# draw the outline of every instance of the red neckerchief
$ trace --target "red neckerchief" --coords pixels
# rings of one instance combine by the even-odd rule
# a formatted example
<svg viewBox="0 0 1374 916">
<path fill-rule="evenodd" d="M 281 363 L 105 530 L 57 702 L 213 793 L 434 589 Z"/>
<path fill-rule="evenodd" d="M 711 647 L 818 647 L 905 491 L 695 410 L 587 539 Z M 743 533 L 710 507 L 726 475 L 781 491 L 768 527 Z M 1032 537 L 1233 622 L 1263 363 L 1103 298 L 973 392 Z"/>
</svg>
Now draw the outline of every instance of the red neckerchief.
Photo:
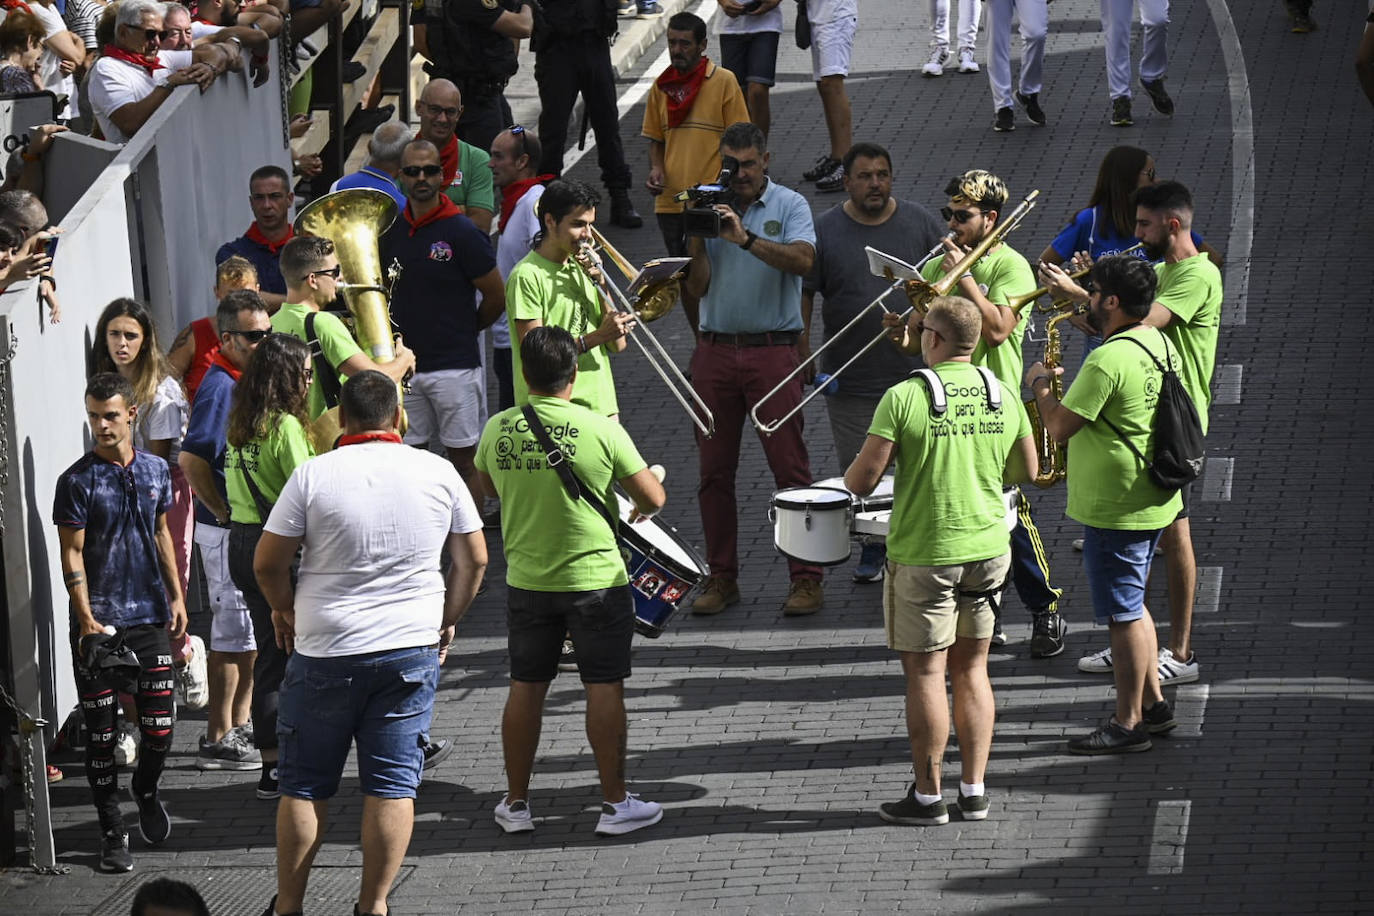
<svg viewBox="0 0 1374 916">
<path fill-rule="evenodd" d="M 211 366 L 217 366 L 229 373 L 236 383 L 240 379 L 242 372 L 233 363 L 229 361 L 222 351 L 217 351 L 214 355 L 211 361 Z"/>
<path fill-rule="evenodd" d="M 294 237 L 294 228 L 288 223 L 286 235 L 280 240 L 275 242 L 267 238 L 255 220 L 245 234 L 245 238 L 267 248 L 271 254 L 277 255 L 283 246 Z"/>
<path fill-rule="evenodd" d="M 460 152 L 459 141 L 455 133 L 440 151 L 441 162 L 445 187 L 451 185 L 458 174 L 460 162 Z M 423 139 L 417 132 L 416 139 Z"/>
<path fill-rule="evenodd" d="M 193 21 L 217 27 L 221 27 L 221 24 L 208 20 L 198 15 L 193 18 Z"/>
<path fill-rule="evenodd" d="M 21 0 L 0 0 L 0 8 L 10 11 L 21 10 L 30 15 L 34 15 L 29 5 Z"/>
<path fill-rule="evenodd" d="M 102 50 L 102 55 L 106 57 L 116 59 L 147 70 L 149 77 L 153 75 L 155 70 L 164 68 L 163 64 L 156 58 L 150 59 L 142 55 L 136 55 L 113 44 L 106 44 Z"/>
<path fill-rule="evenodd" d="M 462 210 L 445 195 L 439 194 L 440 203 L 422 217 L 417 220 L 413 217 L 409 201 L 403 211 L 403 215 L 410 227 L 409 236 L 413 237 L 419 229 L 434 222 L 457 215 L 461 215 Z"/>
<path fill-rule="evenodd" d="M 529 178 L 520 179 L 502 189 L 502 197 L 501 210 L 498 225 L 498 231 L 503 231 L 517 203 L 529 189 L 536 185 L 541 185 L 553 180 L 557 177 L 549 173 Z"/>
<path fill-rule="evenodd" d="M 667 103 L 668 127 L 674 128 L 680 125 L 686 118 L 705 78 L 708 61 L 704 55 L 692 70 L 683 73 L 670 65 L 657 79 L 655 85 L 664 93 Z"/>
<path fill-rule="evenodd" d="M 403 442 L 402 437 L 394 432 L 368 432 L 366 433 L 340 436 L 335 447 L 340 447 L 377 441 L 399 444 Z"/>
</svg>

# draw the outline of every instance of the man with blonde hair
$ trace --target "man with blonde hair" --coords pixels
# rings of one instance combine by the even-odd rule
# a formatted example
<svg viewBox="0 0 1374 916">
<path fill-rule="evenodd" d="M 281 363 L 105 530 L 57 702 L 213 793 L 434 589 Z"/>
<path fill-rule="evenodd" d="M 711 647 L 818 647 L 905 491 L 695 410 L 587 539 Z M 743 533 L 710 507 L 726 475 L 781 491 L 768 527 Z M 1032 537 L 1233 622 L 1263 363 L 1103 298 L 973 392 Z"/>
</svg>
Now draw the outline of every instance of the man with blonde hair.
<svg viewBox="0 0 1374 916">
<path fill-rule="evenodd" d="M 984 781 L 994 722 L 994 704 L 986 660 L 996 624 L 991 599 L 1000 588 L 1012 563 L 1002 486 L 1031 479 L 1039 468 L 1019 390 L 973 362 L 983 329 L 979 307 L 965 298 L 937 297 L 924 318 L 914 315 L 909 323 L 927 366 L 884 393 L 860 453 L 846 472 L 845 485 L 858 495 L 869 494 L 895 459 L 894 501 L 888 548 L 891 573 L 884 584 L 884 613 L 888 645 L 899 653 L 907 682 L 906 711 L 916 779 L 903 800 L 880 805 L 879 816 L 895 824 L 930 826 L 948 823 L 948 811 L 940 793 L 940 768 L 950 729 L 945 688 L 946 670 L 951 684 L 961 765 L 958 806 L 965 820 L 984 820 L 989 808 Z M 895 326 L 891 337 L 900 342 L 906 330 Z"/>
</svg>

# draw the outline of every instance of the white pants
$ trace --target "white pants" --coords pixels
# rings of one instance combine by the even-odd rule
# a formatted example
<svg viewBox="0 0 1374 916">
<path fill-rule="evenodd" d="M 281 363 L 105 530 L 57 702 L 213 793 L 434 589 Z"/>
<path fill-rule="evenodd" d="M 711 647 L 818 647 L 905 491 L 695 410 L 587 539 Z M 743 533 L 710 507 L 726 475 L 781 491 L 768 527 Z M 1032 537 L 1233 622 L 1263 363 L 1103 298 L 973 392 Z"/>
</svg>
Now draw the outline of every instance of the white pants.
<svg viewBox="0 0 1374 916">
<path fill-rule="evenodd" d="M 987 67 L 995 110 L 1013 106 L 1010 61 L 1011 22 L 1014 13 L 1019 22 L 1019 30 L 1024 45 L 1022 54 L 1019 89 L 1024 94 L 1029 95 L 1041 92 L 1044 51 L 1048 27 L 1048 13 L 1047 0 L 986 0 L 988 17 L 988 50 Z"/>
<path fill-rule="evenodd" d="M 951 3 L 958 3 L 957 48 L 975 48 L 982 9 L 982 0 L 930 0 L 932 41 L 930 46 L 948 50 L 950 44 L 949 33 L 949 15 Z"/>
<path fill-rule="evenodd" d="M 1130 27 L 1132 0 L 1100 0 L 1109 93 L 1110 98 L 1131 97 Z M 1138 0 L 1142 34 L 1142 51 L 1140 65 L 1140 78 L 1146 82 L 1163 78 L 1167 68 L 1167 44 L 1169 0 Z"/>
</svg>

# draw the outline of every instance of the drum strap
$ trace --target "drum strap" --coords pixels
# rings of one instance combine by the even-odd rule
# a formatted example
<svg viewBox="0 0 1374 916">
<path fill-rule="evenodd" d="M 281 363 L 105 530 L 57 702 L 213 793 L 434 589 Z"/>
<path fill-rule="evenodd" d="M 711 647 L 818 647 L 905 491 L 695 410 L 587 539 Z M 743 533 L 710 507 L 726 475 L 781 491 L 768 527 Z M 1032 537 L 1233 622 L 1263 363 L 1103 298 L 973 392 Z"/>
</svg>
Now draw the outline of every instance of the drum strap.
<svg viewBox="0 0 1374 916">
<path fill-rule="evenodd" d="M 931 393 L 933 410 L 936 416 L 940 416 L 947 412 L 947 400 L 942 380 L 933 369 L 921 368 L 912 371 L 910 377 L 919 377 L 925 382 Z M 983 379 L 989 408 L 992 412 L 1000 410 L 1002 401 L 1001 388 L 996 377 L 989 368 L 977 365 L 976 369 Z"/>
<path fill-rule="evenodd" d="M 314 327 L 318 313 L 313 312 L 306 316 L 305 323 L 306 341 L 309 347 L 314 365 L 314 376 L 319 385 L 327 410 L 338 406 L 341 388 L 337 373 L 326 357 Z"/>
<path fill-rule="evenodd" d="M 558 475 L 569 497 L 574 501 L 583 499 L 596 509 L 610 527 L 614 536 L 619 539 L 619 529 L 617 520 L 613 518 L 604 503 L 592 493 L 590 489 L 580 481 L 564 455 L 552 438 L 531 405 L 526 404 L 522 408 L 522 413 L 526 420 L 530 430 L 544 452 L 549 465 Z"/>
</svg>

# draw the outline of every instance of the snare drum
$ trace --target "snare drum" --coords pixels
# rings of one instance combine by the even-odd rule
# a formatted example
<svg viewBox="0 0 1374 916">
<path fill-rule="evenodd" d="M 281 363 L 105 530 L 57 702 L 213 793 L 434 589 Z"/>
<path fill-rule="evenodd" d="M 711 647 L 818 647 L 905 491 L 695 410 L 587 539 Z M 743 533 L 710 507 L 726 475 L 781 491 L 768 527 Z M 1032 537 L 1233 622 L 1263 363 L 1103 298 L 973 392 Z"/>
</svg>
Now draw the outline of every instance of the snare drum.
<svg viewBox="0 0 1374 916">
<path fill-rule="evenodd" d="M 784 555 L 796 561 L 822 566 L 837 565 L 847 561 L 851 553 L 850 528 L 853 508 L 851 494 L 844 490 L 817 486 L 785 488 L 774 494 L 770 515 L 774 523 L 775 546 Z"/>
<path fill-rule="evenodd" d="M 634 505 L 624 495 L 617 493 L 620 508 L 622 553 L 625 557 L 635 605 L 635 627 L 637 632 L 649 638 L 657 638 L 662 634 L 677 611 L 700 587 L 708 573 L 708 566 L 672 529 L 654 518 L 641 519 L 632 524 L 628 521 Z"/>
<path fill-rule="evenodd" d="M 851 495 L 856 512 L 863 511 L 873 511 L 891 509 L 893 505 L 894 493 L 894 475 L 889 474 L 883 476 L 874 489 L 868 496 L 862 497 Z M 820 487 L 838 489 L 848 491 L 843 477 L 834 477 L 815 482 L 815 486 Z"/>
</svg>

